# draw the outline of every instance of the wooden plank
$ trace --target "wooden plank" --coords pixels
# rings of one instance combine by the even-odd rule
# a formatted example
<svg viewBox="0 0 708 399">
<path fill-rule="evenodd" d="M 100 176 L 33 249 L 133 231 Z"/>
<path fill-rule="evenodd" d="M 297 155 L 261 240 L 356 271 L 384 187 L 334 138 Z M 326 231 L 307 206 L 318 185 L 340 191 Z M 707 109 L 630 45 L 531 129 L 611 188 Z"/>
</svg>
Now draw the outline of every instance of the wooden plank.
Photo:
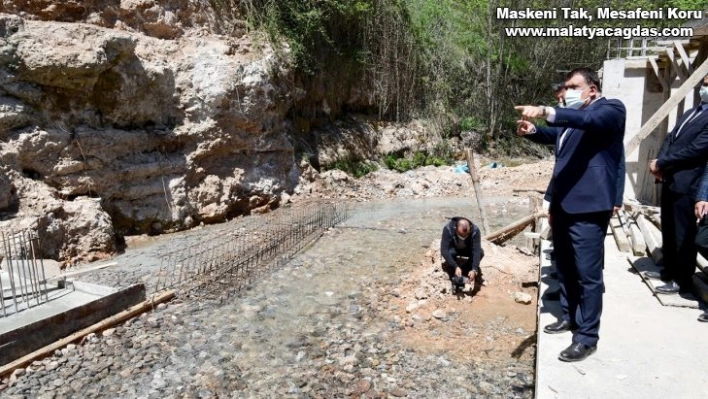
<svg viewBox="0 0 708 399">
<path fill-rule="evenodd" d="M 612 231 L 614 238 L 619 250 L 623 252 L 631 252 L 631 246 L 627 237 L 617 216 L 613 216 L 610 221 L 610 227 Z"/>
<path fill-rule="evenodd" d="M 650 255 L 657 264 L 661 264 L 663 259 L 662 243 L 660 231 L 652 224 L 647 221 L 643 214 L 639 213 L 635 215 L 636 223 L 642 233 Z"/>
<path fill-rule="evenodd" d="M 667 47 L 677 44 L 682 47 L 685 45 L 689 45 L 690 43 L 690 39 L 684 39 L 680 40 L 658 40 L 654 43 L 658 46 L 662 46 Z"/>
<path fill-rule="evenodd" d="M 145 288 L 143 284 L 137 284 L 75 308 L 26 325 L 0 335 L 0 364 L 5 364 L 24 355 L 104 319 L 145 300 Z"/>
<path fill-rule="evenodd" d="M 660 215 L 656 214 L 650 214 L 646 216 L 649 221 L 660 230 L 661 230 L 661 222 Z"/>
<path fill-rule="evenodd" d="M 693 71 L 692 64 L 691 66 L 690 59 L 687 53 L 686 52 L 683 43 L 677 40 L 674 41 L 674 46 L 679 54 L 680 57 L 687 69 L 688 74 L 690 75 Z"/>
<path fill-rule="evenodd" d="M 8 375 L 16 368 L 25 367 L 33 361 L 53 354 L 55 350 L 59 349 L 71 343 L 79 340 L 92 333 L 96 333 L 113 326 L 154 308 L 157 304 L 171 300 L 175 295 L 174 291 L 169 290 L 160 294 L 95 324 L 74 333 L 67 337 L 55 342 L 10 363 L 0 367 L 0 377 Z"/>
<path fill-rule="evenodd" d="M 645 273 L 649 271 L 659 272 L 661 270 L 650 257 L 636 257 L 628 256 L 628 260 L 639 274 L 645 283 L 656 296 L 657 300 L 664 306 L 668 306 L 694 308 L 694 309 L 698 308 L 698 302 L 682 295 L 665 295 L 657 294 L 656 287 L 666 284 L 660 280 L 650 279 L 645 276 Z"/>
<path fill-rule="evenodd" d="M 500 244 L 508 240 L 516 235 L 533 222 L 539 217 L 546 216 L 544 211 L 528 215 L 496 231 L 481 237 L 484 239 L 496 244 Z"/>
<path fill-rule="evenodd" d="M 628 235 L 632 248 L 632 252 L 634 255 L 641 256 L 646 255 L 647 248 L 647 244 L 644 238 L 642 233 L 634 219 L 625 214 L 624 213 L 623 217 L 626 222 L 626 224 L 628 231 Z"/>
<path fill-rule="evenodd" d="M 678 104 L 682 100 L 687 96 L 690 91 L 694 89 L 697 84 L 702 81 L 703 77 L 708 74 L 708 60 L 704 60 L 702 63 L 671 96 L 640 129 L 638 133 L 629 139 L 625 144 L 625 155 L 628 156 L 634 152 L 645 138 L 649 136 Z"/>
<path fill-rule="evenodd" d="M 473 185 L 477 202 L 479 208 L 482 225 L 484 229 L 483 234 L 486 234 L 490 232 L 490 230 L 486 216 L 486 212 L 484 206 L 483 207 L 481 188 L 479 182 L 479 177 L 476 168 L 474 164 L 474 157 L 473 153 L 471 149 L 467 149 L 466 153 L 468 164 L 469 172 L 473 182 Z"/>
<path fill-rule="evenodd" d="M 654 71 L 655 75 L 659 81 L 662 87 L 663 92 L 664 91 L 669 91 L 669 86 L 664 77 L 661 73 L 659 68 L 654 58 L 652 57 L 648 59 L 653 71 Z"/>
<path fill-rule="evenodd" d="M 678 76 L 680 81 L 684 81 L 685 80 L 687 76 L 684 72 L 682 67 L 678 64 L 675 54 L 673 53 L 673 49 L 669 51 L 667 51 L 667 53 L 668 57 L 672 65 Z"/>
</svg>

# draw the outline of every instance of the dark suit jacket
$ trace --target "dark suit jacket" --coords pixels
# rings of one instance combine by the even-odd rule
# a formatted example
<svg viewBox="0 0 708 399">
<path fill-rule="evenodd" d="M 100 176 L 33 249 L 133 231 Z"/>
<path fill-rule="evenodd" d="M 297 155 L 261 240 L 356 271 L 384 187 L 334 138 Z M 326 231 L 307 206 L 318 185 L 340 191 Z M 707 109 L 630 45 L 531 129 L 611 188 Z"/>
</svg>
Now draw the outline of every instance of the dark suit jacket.
<svg viewBox="0 0 708 399">
<path fill-rule="evenodd" d="M 597 100 L 584 109 L 580 110 L 557 108 L 555 120 L 550 127 L 537 127 L 537 133 L 523 136 L 533 141 L 544 144 L 556 144 L 556 161 L 548 194 L 554 203 L 558 203 L 564 211 L 571 214 L 610 211 L 616 203 L 618 195 L 618 172 L 623 154 L 623 139 L 625 127 L 626 111 L 621 101 L 614 99 L 610 100 L 603 97 Z M 565 128 L 570 128 L 560 149 L 559 140 Z"/>
<path fill-rule="evenodd" d="M 657 165 L 663 173 L 664 183 L 672 191 L 688 195 L 695 195 L 701 177 L 708 159 L 708 108 L 686 125 L 676 138 L 676 132 L 684 122 L 696 110 L 693 108 L 682 115 L 671 132 L 665 139 L 657 158 Z"/>
<path fill-rule="evenodd" d="M 626 169 L 626 163 L 624 154 L 623 150 L 617 174 L 615 202 L 614 206 L 619 207 L 623 206 L 623 197 L 625 185 Z M 553 181 L 552 178 L 547 189 L 544 196 L 544 200 L 548 201 L 550 203 L 552 199 L 551 197 Z M 706 190 L 708 193 L 708 178 L 703 177 L 706 179 Z"/>
<path fill-rule="evenodd" d="M 703 173 L 698 190 L 697 191 L 694 198 L 696 202 L 701 201 L 708 201 L 708 164 L 707 164 Z"/>
</svg>

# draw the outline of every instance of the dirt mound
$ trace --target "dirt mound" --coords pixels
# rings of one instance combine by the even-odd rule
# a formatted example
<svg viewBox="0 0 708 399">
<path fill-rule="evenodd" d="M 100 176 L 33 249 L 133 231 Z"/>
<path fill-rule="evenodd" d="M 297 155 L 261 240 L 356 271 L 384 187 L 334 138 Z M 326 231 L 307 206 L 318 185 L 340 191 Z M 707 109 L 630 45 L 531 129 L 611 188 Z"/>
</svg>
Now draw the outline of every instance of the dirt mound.
<svg viewBox="0 0 708 399">
<path fill-rule="evenodd" d="M 537 289 L 533 283 L 537 281 L 537 258 L 523 253 L 515 246 L 500 247 L 484 242 L 485 256 L 481 263 L 485 284 L 476 292 L 468 285 L 463 293 L 453 294 L 447 274 L 442 268 L 438 240 L 434 240 L 424 258 L 390 295 L 380 295 L 391 304 L 384 309 L 395 309 L 390 316 L 403 327 L 398 337 L 404 345 L 418 352 L 434 354 L 445 353 L 461 362 L 507 362 L 512 359 L 533 360 L 535 342 Z M 514 298 L 524 293 L 531 301 L 527 304 L 519 303 Z"/>
<path fill-rule="evenodd" d="M 481 187 L 486 192 L 498 194 L 510 194 L 514 189 L 521 190 L 538 190 L 545 191 L 552 175 L 554 160 L 541 160 L 543 161 L 534 162 L 513 167 L 500 167 L 494 168 L 487 166 L 479 167 L 479 172 Z"/>
<path fill-rule="evenodd" d="M 320 173 L 307 163 L 301 163 L 302 172 L 299 182 L 293 193 L 286 201 L 297 201 L 303 198 L 349 198 L 361 200 L 371 200 L 393 198 L 420 198 L 454 196 L 474 196 L 474 191 L 470 175 L 459 167 L 465 164 L 446 166 L 426 166 L 402 173 L 382 168 L 359 179 L 355 178 L 340 170 L 332 170 Z M 514 167 L 489 168 L 485 162 L 477 166 L 479 172 L 482 192 L 485 197 L 502 195 L 506 196 L 514 194 L 514 190 L 545 191 L 553 171 L 553 160 L 545 160 Z M 526 195 L 523 191 L 517 195 Z"/>
</svg>

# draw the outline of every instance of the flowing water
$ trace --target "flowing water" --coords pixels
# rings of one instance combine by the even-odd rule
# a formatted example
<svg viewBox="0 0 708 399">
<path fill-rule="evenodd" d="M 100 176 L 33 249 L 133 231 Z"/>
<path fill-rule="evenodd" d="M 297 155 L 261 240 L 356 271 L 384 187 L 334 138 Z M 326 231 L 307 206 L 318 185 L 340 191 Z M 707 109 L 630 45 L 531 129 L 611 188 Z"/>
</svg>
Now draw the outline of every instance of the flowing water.
<svg viewBox="0 0 708 399">
<path fill-rule="evenodd" d="M 144 397 L 148 398 L 191 397 L 275 398 L 396 397 L 425 398 L 440 397 L 531 397 L 533 393 L 533 365 L 529 362 L 512 361 L 483 364 L 459 361 L 445 353 L 422 354 L 402 345 L 396 340 L 403 326 L 381 312 L 393 306 L 382 300 L 421 260 L 433 240 L 437 240 L 448 217 L 463 215 L 479 221 L 469 198 L 449 198 L 357 204 L 345 222 L 327 231 L 320 239 L 278 268 L 261 270 L 248 290 L 215 301 L 179 300 L 158 311 L 136 318 L 108 334 L 92 336 L 85 345 L 67 349 L 44 361 L 38 362 L 1 394 L 36 397 Z M 89 280 L 115 286 L 125 286 L 138 282 L 149 282 L 160 253 L 178 242 L 194 241 L 198 234 L 187 232 L 156 238 L 151 245 L 141 245 L 114 259 L 119 265 L 85 277 Z M 488 211 L 493 230 L 528 213 L 528 202 L 515 198 L 508 201 L 497 199 Z M 229 223 L 203 229 L 228 229 Z"/>
</svg>

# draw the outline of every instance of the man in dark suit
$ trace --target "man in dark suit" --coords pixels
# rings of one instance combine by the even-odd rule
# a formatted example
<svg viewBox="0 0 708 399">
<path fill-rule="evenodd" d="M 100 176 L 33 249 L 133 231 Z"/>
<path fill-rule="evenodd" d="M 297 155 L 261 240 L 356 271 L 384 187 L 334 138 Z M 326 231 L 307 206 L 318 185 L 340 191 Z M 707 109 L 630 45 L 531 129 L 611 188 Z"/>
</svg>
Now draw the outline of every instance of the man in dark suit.
<svg viewBox="0 0 708 399">
<path fill-rule="evenodd" d="M 656 291 L 663 294 L 688 293 L 692 292 L 692 277 L 695 272 L 697 251 L 694 242 L 697 232 L 696 221 L 694 213 L 695 195 L 708 158 L 708 101 L 701 101 L 699 105 L 685 113 L 678 120 L 673 130 L 667 135 L 656 159 L 652 160 L 649 165 L 650 170 L 658 180 L 663 182 L 661 192 L 661 206 L 663 269 L 658 273 L 645 273 L 646 277 L 662 279 L 667 284 L 656 287 Z M 704 78 L 701 91 L 708 100 L 708 74 Z"/>
<path fill-rule="evenodd" d="M 562 319 L 543 328 L 545 333 L 560 333 L 574 330 L 572 344 L 560 353 L 559 359 L 565 361 L 581 361 L 595 351 L 599 337 L 600 317 L 602 310 L 604 251 L 604 241 L 610 218 L 617 200 L 618 174 L 622 156 L 626 114 L 625 106 L 618 100 L 606 99 L 600 95 L 600 83 L 597 74 L 589 68 L 577 68 L 566 75 L 566 108 L 553 108 L 540 106 L 517 106 L 523 117 L 518 122 L 517 134 L 538 143 L 555 144 L 556 160 L 548 196 L 550 200 L 550 215 L 561 293 Z M 534 126 L 530 119 L 545 118 L 551 127 Z"/>
<path fill-rule="evenodd" d="M 701 178 L 699 187 L 696 194 L 696 201 L 694 209 L 696 219 L 700 221 L 698 225 L 698 230 L 695 241 L 696 249 L 704 258 L 708 259 L 708 163 Z M 698 317 L 698 321 L 703 322 L 708 322 L 708 310 L 706 310 Z M 706 99 L 708 101 L 708 86 L 703 85 Z"/>
</svg>

